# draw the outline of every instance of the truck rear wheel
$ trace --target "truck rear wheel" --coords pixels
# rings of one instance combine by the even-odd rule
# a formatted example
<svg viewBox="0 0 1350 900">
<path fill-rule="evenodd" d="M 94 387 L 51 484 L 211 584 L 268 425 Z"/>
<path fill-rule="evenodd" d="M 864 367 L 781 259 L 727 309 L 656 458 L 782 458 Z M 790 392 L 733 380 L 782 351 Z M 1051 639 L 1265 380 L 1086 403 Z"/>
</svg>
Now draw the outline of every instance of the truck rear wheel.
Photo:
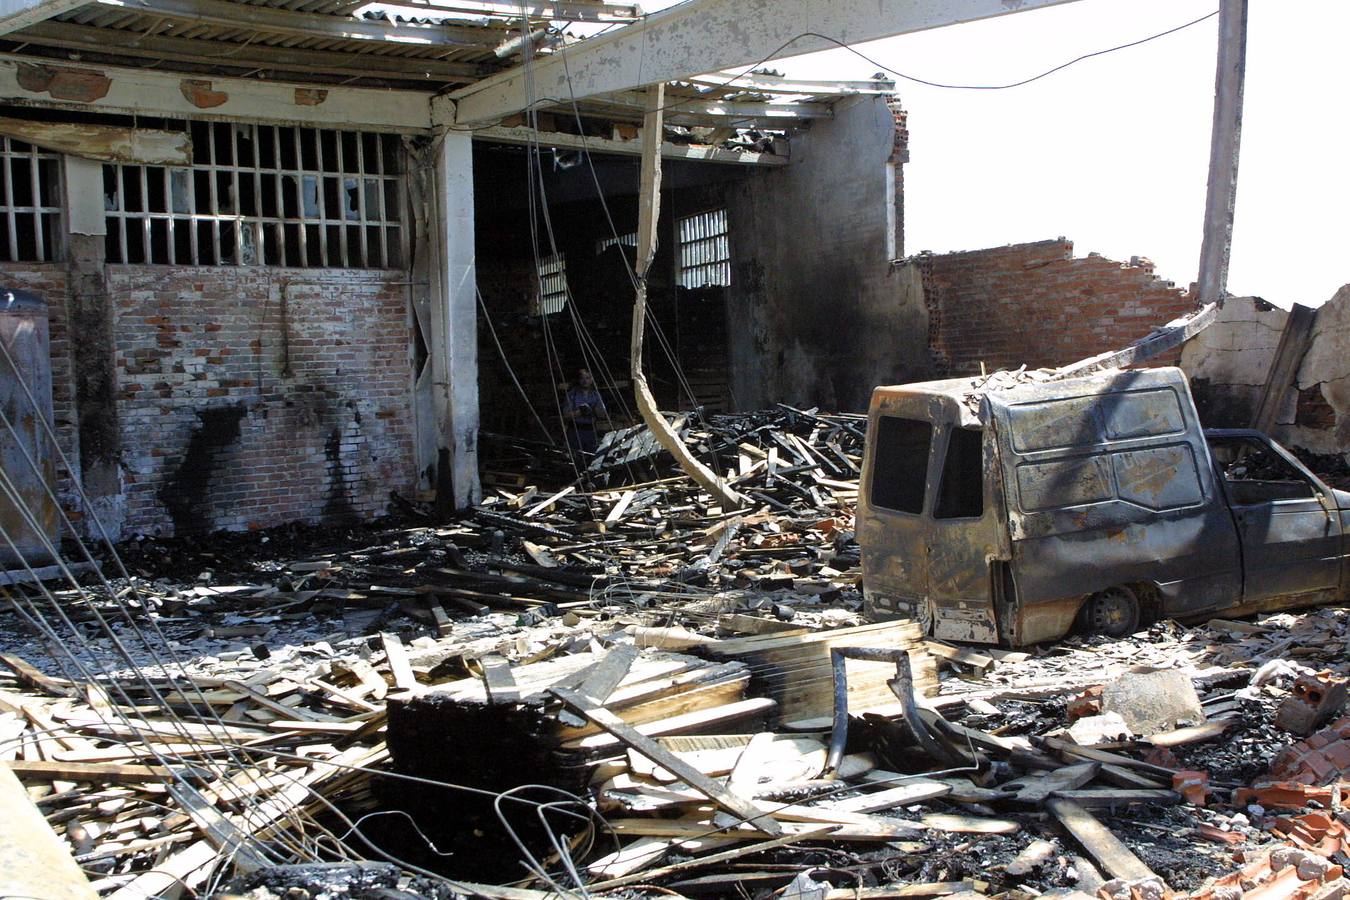
<svg viewBox="0 0 1350 900">
<path fill-rule="evenodd" d="M 1120 638 L 1133 634 L 1138 628 L 1141 620 L 1141 603 L 1135 591 L 1123 584 L 1094 594 L 1085 603 L 1081 613 L 1083 625 L 1091 633 Z"/>
</svg>

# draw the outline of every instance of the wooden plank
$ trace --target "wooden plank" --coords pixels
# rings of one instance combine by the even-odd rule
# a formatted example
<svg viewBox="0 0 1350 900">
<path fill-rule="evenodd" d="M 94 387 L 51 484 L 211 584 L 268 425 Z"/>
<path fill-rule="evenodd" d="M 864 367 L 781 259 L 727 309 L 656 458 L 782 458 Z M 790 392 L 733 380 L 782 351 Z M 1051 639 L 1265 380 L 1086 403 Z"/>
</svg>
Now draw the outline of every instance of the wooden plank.
<svg viewBox="0 0 1350 900">
<path fill-rule="evenodd" d="M 349 691 L 344 690 L 335 684 L 330 684 L 322 679 L 310 679 L 305 683 L 314 686 L 326 694 L 330 694 L 344 703 L 363 712 L 376 712 L 381 711 L 383 707 L 377 707 L 374 703 L 370 703 Z"/>
<path fill-rule="evenodd" d="M 219 853 L 241 872 L 246 873 L 255 871 L 268 865 L 268 861 L 252 841 L 250 835 L 193 791 L 184 790 L 171 785 L 168 792 Z"/>
<path fill-rule="evenodd" d="M 520 700 L 520 692 L 514 678 L 510 664 L 505 658 L 497 654 L 489 654 L 478 660 L 482 668 L 488 698 L 490 703 L 512 703 Z"/>
<path fill-rule="evenodd" d="M 1019 802 L 1030 803 L 1041 803 L 1053 794 L 1076 789 L 1085 785 L 1095 778 L 1102 766 L 1097 762 L 1087 762 L 1064 767 L 1044 774 L 1034 779 L 1016 794 L 1016 798 Z"/>
<path fill-rule="evenodd" d="M 1047 808 L 1102 867 L 1107 873 L 1115 877 L 1131 880 L 1155 877 L 1155 873 L 1122 842 L 1085 809 L 1073 800 L 1062 798 L 1052 798 L 1046 802 Z"/>
<path fill-rule="evenodd" d="M 576 692 L 597 705 L 604 705 L 619 685 L 628 675 L 638 654 L 638 648 L 631 644 L 615 646 L 599 661 L 583 672 L 583 678 Z"/>
<path fill-rule="evenodd" d="M 637 730 L 606 709 L 596 705 L 579 693 L 556 687 L 549 691 L 564 703 L 611 734 L 620 741 L 676 775 L 721 807 L 744 821 L 749 822 L 765 833 L 775 837 L 781 834 L 779 825 L 753 804 L 733 794 L 722 786 L 662 747 L 658 742 Z"/>
<path fill-rule="evenodd" d="M 308 721 L 336 721 L 335 717 L 326 714 L 313 712 L 303 708 L 287 706 L 275 700 L 267 694 L 257 690 L 238 680 L 228 680 L 224 683 L 229 689 L 249 698 L 256 704 L 288 718 L 296 718 Z"/>
<path fill-rule="evenodd" d="M 0 654 L 0 664 L 13 671 L 21 684 L 57 697 L 73 697 L 74 689 L 69 682 L 48 676 L 18 656 L 7 654 Z"/>
<path fill-rule="evenodd" d="M 0 763 L 0 896 L 11 898 L 42 898 L 46 900 L 96 900 L 97 896 L 65 843 L 57 836 L 18 780 L 5 763 Z"/>
<path fill-rule="evenodd" d="M 678 872 L 728 862 L 741 857 L 812 839 L 824 839 L 837 830 L 837 826 L 826 825 L 694 859 L 633 875 L 626 875 L 588 884 L 587 891 L 607 890 L 630 884 L 662 877 Z"/>
<path fill-rule="evenodd" d="M 387 632 L 381 632 L 381 640 L 386 653 L 387 659 L 396 687 L 401 690 L 416 690 L 418 685 L 407 656 L 406 650 L 398 636 Z"/>
<path fill-rule="evenodd" d="M 363 659 L 354 658 L 342 661 L 342 665 L 354 674 L 361 683 L 361 694 L 368 694 L 376 700 L 382 700 L 386 695 L 389 687 L 384 678 L 379 675 L 371 664 Z"/>
<path fill-rule="evenodd" d="M 829 802 L 825 806 L 829 809 L 848 812 L 867 813 L 880 811 L 939 798 L 952 793 L 951 785 L 936 781 L 920 780 L 877 792 Z"/>
<path fill-rule="evenodd" d="M 1174 747 L 1204 741 L 1220 736 L 1231 727 L 1237 724 L 1239 716 L 1226 716 L 1228 717 L 1213 718 L 1200 725 L 1182 728 L 1146 737 L 1147 742 L 1158 747 Z"/>
<path fill-rule="evenodd" d="M 176 898 L 184 885 L 191 888 L 197 883 L 193 875 L 219 859 L 218 851 L 209 841 L 202 839 L 172 854 L 110 895 L 106 900 L 146 900 L 150 898 Z"/>
<path fill-rule="evenodd" d="M 730 831 L 704 820 L 641 818 L 609 819 L 609 825 L 620 835 L 673 837 L 683 839 L 702 838 L 714 835 L 731 835 L 749 840 L 773 836 L 754 827 L 743 827 Z M 901 823 L 881 826 L 871 825 L 862 827 L 850 825 L 833 825 L 829 836 L 810 837 L 817 834 L 822 823 L 784 821 L 776 823 L 778 834 L 793 836 L 796 840 L 820 839 L 892 843 L 913 833 Z"/>
<path fill-rule="evenodd" d="M 433 600 L 429 605 L 435 624 L 438 636 L 445 637 L 451 635 L 454 629 L 454 625 L 444 607 L 439 601 Z"/>
<path fill-rule="evenodd" d="M 801 625 L 760 616 L 737 614 L 727 614 L 717 617 L 717 625 L 730 631 L 753 635 L 776 634 L 780 635 L 809 633 L 811 629 L 805 629 Z"/>
<path fill-rule="evenodd" d="M 1095 808 L 1109 808 L 1117 806 L 1135 804 L 1161 805 L 1166 806 L 1179 804 L 1182 796 L 1174 791 L 1162 789 L 1123 789 L 1087 788 L 1055 792 L 1054 796 L 1072 800 L 1086 809 Z"/>
<path fill-rule="evenodd" d="M 925 640 L 923 646 L 929 653 L 940 658 L 971 667 L 978 673 L 984 673 L 993 667 L 995 660 L 987 655 L 973 651 L 967 648 L 954 647 L 937 641 Z"/>
<path fill-rule="evenodd" d="M 557 568 L 559 564 L 548 548 L 527 540 L 521 540 L 522 548 L 535 564 L 543 568 Z"/>
<path fill-rule="evenodd" d="M 734 795 L 749 800 L 753 798 L 764 769 L 769 766 L 773 758 L 772 748 L 776 735 L 770 732 L 762 732 L 753 736 L 750 742 L 742 752 L 727 778 L 726 789 Z"/>
<path fill-rule="evenodd" d="M 988 834 L 1013 834 L 1020 830 L 1020 824 L 1011 820 L 962 815 L 933 813 L 922 816 L 920 822 L 923 827 L 951 833 Z"/>
<path fill-rule="evenodd" d="M 1267 433 L 1271 431 L 1291 386 L 1295 381 L 1302 361 L 1311 343 L 1318 310 L 1294 303 L 1289 311 L 1254 414 L 1251 427 Z"/>
<path fill-rule="evenodd" d="M 40 761 L 26 761 L 14 760 L 7 763 L 11 771 L 21 778 L 49 781 L 54 780 L 120 784 L 170 781 L 174 773 L 168 768 L 161 766 L 131 765 L 111 763 Z"/>
<path fill-rule="evenodd" d="M 652 737 L 708 728 L 714 725 L 754 718 L 764 715 L 776 709 L 777 705 L 771 698 L 752 698 L 709 709 L 704 709 L 636 726 L 639 732 Z M 561 745 L 563 749 L 574 750 L 596 751 L 616 747 L 623 742 L 611 734 L 601 734 L 567 741 Z"/>
<path fill-rule="evenodd" d="M 614 524 L 619 521 L 636 496 L 637 492 L 630 490 L 624 492 L 606 517 L 604 521 L 606 525 Z"/>
<path fill-rule="evenodd" d="M 573 493 L 576 489 L 576 485 L 569 485 L 526 510 L 522 515 L 523 518 L 530 518 L 547 509 L 554 505 L 559 500 Z M 536 559 L 540 565 L 547 565 L 547 564 Z"/>
</svg>

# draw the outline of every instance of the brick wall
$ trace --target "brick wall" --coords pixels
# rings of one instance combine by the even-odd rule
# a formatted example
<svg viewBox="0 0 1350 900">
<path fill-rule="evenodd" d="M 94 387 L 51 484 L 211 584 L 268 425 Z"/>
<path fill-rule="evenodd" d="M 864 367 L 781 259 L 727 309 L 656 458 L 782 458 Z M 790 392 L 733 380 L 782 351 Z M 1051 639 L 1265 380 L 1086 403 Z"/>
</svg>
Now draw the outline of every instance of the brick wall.
<svg viewBox="0 0 1350 900">
<path fill-rule="evenodd" d="M 116 354 L 127 532 L 159 530 L 163 533 L 262 527 L 294 520 L 336 520 L 384 512 L 391 489 L 407 493 L 415 487 L 409 351 L 410 332 L 404 272 L 109 266 L 108 284 L 115 311 Z"/>
<path fill-rule="evenodd" d="M 7 263 L 0 265 L 0 286 L 9 289 L 27 290 L 39 295 L 48 305 L 52 369 L 53 418 L 60 448 L 74 467 L 79 466 L 77 418 L 74 405 L 72 364 L 66 310 L 67 285 L 68 281 L 65 263 Z M 58 495 L 64 508 L 73 521 L 79 522 L 80 510 L 72 473 L 58 463 Z"/>
<path fill-rule="evenodd" d="M 989 371 L 1023 365 L 1033 368 L 1058 366 L 1126 345 L 1194 307 L 1191 296 L 1154 276 L 1151 264 L 1127 265 L 1094 254 L 1074 259 L 1072 241 L 1061 239 L 940 255 L 924 254 L 911 258 L 922 274 L 929 319 L 929 347 L 935 368 L 944 375 L 978 374 L 982 361 Z"/>
</svg>

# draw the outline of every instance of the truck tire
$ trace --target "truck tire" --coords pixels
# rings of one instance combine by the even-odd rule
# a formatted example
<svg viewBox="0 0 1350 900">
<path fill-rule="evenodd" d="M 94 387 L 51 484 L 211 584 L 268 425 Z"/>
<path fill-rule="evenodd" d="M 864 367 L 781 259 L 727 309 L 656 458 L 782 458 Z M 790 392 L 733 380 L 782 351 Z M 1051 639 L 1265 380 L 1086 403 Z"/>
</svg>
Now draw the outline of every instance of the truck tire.
<svg viewBox="0 0 1350 900">
<path fill-rule="evenodd" d="M 1141 620 L 1141 605 L 1137 593 L 1129 586 L 1121 585 L 1093 594 L 1085 603 L 1080 614 L 1085 628 L 1089 633 L 1103 635 L 1115 638 L 1123 638 L 1137 631 Z"/>
</svg>

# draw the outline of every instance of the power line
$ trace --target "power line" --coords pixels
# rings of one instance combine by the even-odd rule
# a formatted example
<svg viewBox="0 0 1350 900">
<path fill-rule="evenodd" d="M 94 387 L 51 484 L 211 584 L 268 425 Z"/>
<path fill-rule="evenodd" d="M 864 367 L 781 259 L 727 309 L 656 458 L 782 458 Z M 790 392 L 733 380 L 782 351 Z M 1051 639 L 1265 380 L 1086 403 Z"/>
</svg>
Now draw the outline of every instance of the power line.
<svg viewBox="0 0 1350 900">
<path fill-rule="evenodd" d="M 840 39 L 813 31 L 801 32 L 781 44 L 757 62 L 749 64 L 746 69 L 711 88 L 715 90 L 731 86 L 773 60 L 783 51 L 803 38 L 812 37 L 834 45 L 851 53 L 878 69 L 901 79 L 935 88 L 957 90 L 1005 90 L 1027 85 L 1061 71 L 1083 61 L 1151 42 L 1194 26 L 1218 15 L 1218 9 L 1184 23 L 1139 39 L 1081 55 L 1028 78 L 1002 85 L 954 84 L 934 81 L 905 73 L 889 67 L 853 47 Z M 542 97 L 531 100 L 525 109 L 534 109 L 541 105 L 559 105 L 576 101 L 575 96 L 571 98 L 553 97 Z M 683 98 L 669 102 L 660 107 L 662 111 L 704 101 L 707 91 L 693 97 Z M 478 130 L 492 125 L 454 126 L 459 130 Z M 564 47 L 556 52 L 565 64 L 568 50 Z"/>
</svg>

